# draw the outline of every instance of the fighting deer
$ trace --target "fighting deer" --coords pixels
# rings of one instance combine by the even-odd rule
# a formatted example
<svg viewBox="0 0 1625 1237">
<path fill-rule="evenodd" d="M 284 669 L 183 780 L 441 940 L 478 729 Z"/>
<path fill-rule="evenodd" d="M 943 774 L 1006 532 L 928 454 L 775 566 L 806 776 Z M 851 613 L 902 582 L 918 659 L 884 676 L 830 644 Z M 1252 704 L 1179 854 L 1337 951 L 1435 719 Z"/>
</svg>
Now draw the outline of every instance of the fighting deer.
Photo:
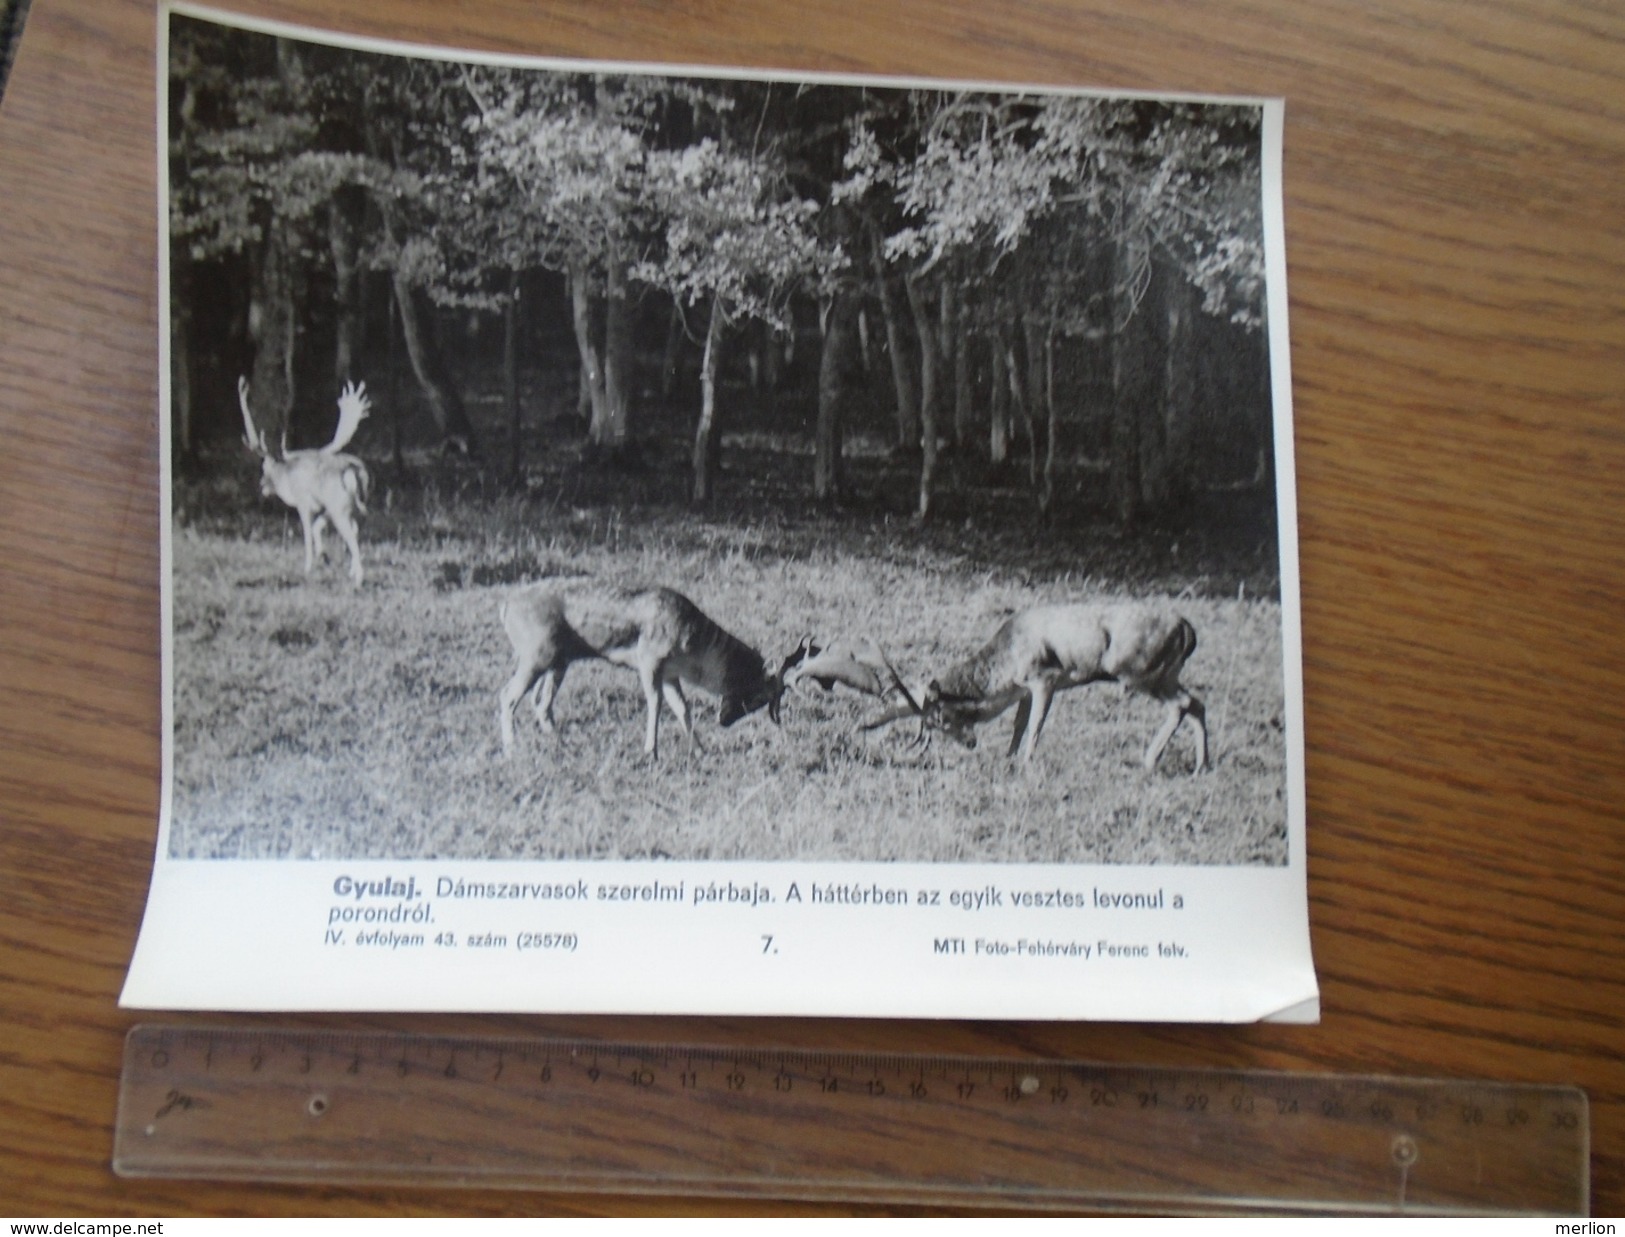
<svg viewBox="0 0 1625 1237">
<path fill-rule="evenodd" d="M 1167 717 L 1145 753 L 1144 767 L 1151 771 L 1180 724 L 1189 717 L 1196 731 L 1195 773 L 1207 765 L 1207 736 L 1204 704 L 1179 683 L 1179 674 L 1197 645 L 1193 625 L 1161 605 L 1132 603 L 1115 606 L 1057 605 L 1034 608 L 1011 616 L 980 650 L 936 676 L 920 691 L 911 691 L 871 637 L 838 641 L 787 668 L 787 686 L 810 680 L 828 689 L 837 682 L 889 703 L 886 711 L 862 726 L 869 731 L 912 716 L 920 721 L 915 743 L 923 743 L 937 729 L 968 747 L 975 747 L 974 727 L 1017 707 L 1008 755 L 1029 764 L 1056 692 L 1089 683 L 1115 681 L 1124 688 L 1167 703 Z"/>
<path fill-rule="evenodd" d="M 719 698 L 719 723 L 725 728 L 765 706 L 772 721 L 778 724 L 785 673 L 809 653 L 806 641 L 778 667 L 771 667 L 760 654 L 717 624 L 681 593 L 665 588 L 633 589 L 598 586 L 564 589 L 545 583 L 523 587 L 503 599 L 499 616 L 517 657 L 517 668 L 500 693 L 499 720 L 504 754 L 514 749 L 513 712 L 527 692 L 533 692 L 533 710 L 544 733 L 554 733 L 553 703 L 568 666 L 577 661 L 599 659 L 637 671 L 647 704 L 644 751 L 654 760 L 658 760 L 658 733 L 662 699 L 676 717 L 692 751 L 699 748 L 682 684 L 697 686 Z"/>
<path fill-rule="evenodd" d="M 317 557 L 326 559 L 321 537 L 330 522 L 345 543 L 350 553 L 350 576 L 357 587 L 364 581 L 359 545 L 357 516 L 366 513 L 365 501 L 371 484 L 367 468 L 358 457 L 342 452 L 371 408 L 364 384 L 348 383 L 338 398 L 339 420 L 331 443 L 319 449 L 285 450 L 273 454 L 264 431 L 256 427 L 249 405 L 248 379 L 239 377 L 238 389 L 247 445 L 263 460 L 261 490 L 264 497 L 276 496 L 299 513 L 305 541 L 305 572 L 308 576 Z"/>
</svg>

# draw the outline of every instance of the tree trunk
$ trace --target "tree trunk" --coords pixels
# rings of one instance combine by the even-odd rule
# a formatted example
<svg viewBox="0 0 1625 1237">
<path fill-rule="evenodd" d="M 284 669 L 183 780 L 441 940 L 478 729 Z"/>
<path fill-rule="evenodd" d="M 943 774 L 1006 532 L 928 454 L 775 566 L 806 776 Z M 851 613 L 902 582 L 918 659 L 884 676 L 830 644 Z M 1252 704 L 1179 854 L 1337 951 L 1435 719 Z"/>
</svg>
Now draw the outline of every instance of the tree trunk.
<svg viewBox="0 0 1625 1237">
<path fill-rule="evenodd" d="M 313 442 L 325 444 L 334 426 L 334 404 L 324 402 L 321 412 L 321 424 L 315 427 L 315 432 L 323 436 L 319 439 L 311 438 L 311 427 L 300 425 L 301 403 L 298 370 L 302 332 L 299 309 L 307 303 L 307 273 L 299 257 L 300 248 L 296 236 L 289 235 L 286 240 L 285 293 L 288 307 L 285 322 L 287 336 L 284 351 L 284 379 L 288 393 L 288 446 L 296 447 Z M 311 410 L 306 408 L 306 420 Z"/>
<path fill-rule="evenodd" d="M 512 482 L 519 483 L 523 474 L 523 455 L 522 422 L 519 394 L 518 369 L 518 350 L 520 307 L 520 272 L 516 269 L 509 269 L 507 295 L 503 308 L 503 391 L 510 432 L 508 471 Z"/>
<path fill-rule="evenodd" d="M 1017 356 L 1013 340 L 1005 340 L 1005 369 L 1012 401 L 1022 426 L 1029 450 L 1029 484 L 1035 489 L 1037 482 L 1037 465 L 1034 422 L 1021 377 L 1022 369 Z"/>
<path fill-rule="evenodd" d="M 631 308 L 627 284 L 627 271 L 618 249 L 613 247 L 607 259 L 603 368 L 605 396 L 603 420 L 595 416 L 590 438 L 599 445 L 617 447 L 624 445 L 629 436 L 629 410 L 632 379 Z"/>
<path fill-rule="evenodd" d="M 1195 308 L 1195 289 L 1181 272 L 1167 271 L 1167 285 L 1164 292 L 1165 311 L 1164 365 L 1162 411 L 1163 477 L 1161 486 L 1166 506 L 1182 506 L 1190 495 L 1195 479 L 1192 474 L 1191 439 L 1194 393 L 1193 349 L 1190 342 Z"/>
<path fill-rule="evenodd" d="M 400 396 L 399 357 L 399 308 L 392 295 L 388 300 L 389 331 L 388 336 L 388 380 L 387 402 L 390 410 L 392 455 L 392 465 L 397 476 L 404 474 L 404 456 L 403 451 L 405 419 L 405 413 Z"/>
<path fill-rule="evenodd" d="M 399 316 L 400 331 L 413 370 L 445 447 L 454 447 L 466 454 L 473 453 L 478 443 L 464 405 L 448 375 L 431 330 L 417 303 L 416 293 L 405 273 L 397 267 L 390 272 L 392 299 Z M 365 137 L 369 151 L 375 158 L 387 159 L 394 168 L 402 167 L 403 122 L 398 114 L 370 118 Z M 391 194 L 375 191 L 372 200 L 379 212 L 389 247 L 399 253 L 403 228 L 399 220 L 399 208 Z"/>
<path fill-rule="evenodd" d="M 261 259 L 254 270 L 251 282 L 249 312 L 249 335 L 254 347 L 250 403 L 257 428 L 274 448 L 287 440 L 293 395 L 291 380 L 293 328 L 293 310 L 288 269 L 291 261 L 285 229 L 275 218 L 265 228 Z"/>
<path fill-rule="evenodd" d="M 965 326 L 966 318 L 962 292 L 958 285 L 955 269 L 951 268 L 944 273 L 942 290 L 941 343 L 944 368 L 951 362 L 953 379 L 953 409 L 951 436 L 956 449 L 962 450 L 970 439 L 971 398 L 968 355 Z"/>
<path fill-rule="evenodd" d="M 427 400 L 431 414 L 446 446 L 454 447 L 468 455 L 475 447 L 475 435 L 460 397 L 449 379 L 431 331 L 417 302 L 417 294 L 404 274 L 398 270 L 391 273 L 394 298 L 399 312 L 403 338 L 414 374 Z"/>
<path fill-rule="evenodd" d="M 1052 327 L 1044 337 L 1044 359 L 1045 373 L 1044 398 L 1047 427 L 1047 442 L 1041 482 L 1038 493 L 1038 505 L 1041 516 L 1047 517 L 1054 497 L 1054 472 L 1058 438 L 1058 410 L 1055 398 L 1054 383 L 1054 332 Z"/>
<path fill-rule="evenodd" d="M 818 391 L 818 409 L 815 439 L 815 467 L 814 480 L 815 498 L 823 503 L 839 501 L 843 484 L 841 403 L 843 371 L 845 367 L 854 308 L 854 297 L 844 289 L 836 292 L 829 309 L 820 365 Z"/>
<path fill-rule="evenodd" d="M 1139 363 L 1134 356 L 1134 340 L 1127 338 L 1127 330 L 1119 330 L 1114 339 L 1113 366 L 1113 385 L 1114 395 L 1110 434 L 1111 493 L 1113 510 L 1118 523 L 1125 527 L 1132 525 L 1138 516 L 1140 501 L 1139 452 L 1139 415 L 1135 402 L 1139 386 L 1132 373 Z"/>
<path fill-rule="evenodd" d="M 922 286 L 925 280 L 910 276 L 904 281 L 913 314 L 921 352 L 920 437 L 922 450 L 917 517 L 922 521 L 930 519 L 938 452 L 938 412 L 941 360 L 932 318 L 930 289 Z"/>
<path fill-rule="evenodd" d="M 989 441 L 990 461 L 996 467 L 1003 467 L 1008 461 L 1010 432 L 1009 415 L 1009 392 L 1006 364 L 1005 344 L 1002 331 L 996 329 L 990 337 L 990 434 Z"/>
<path fill-rule="evenodd" d="M 955 343 L 954 368 L 955 411 L 954 415 L 955 435 L 956 442 L 963 446 L 970 443 L 973 431 L 972 420 L 972 388 L 970 370 L 970 358 L 968 318 L 961 303 Z"/>
<path fill-rule="evenodd" d="M 1040 417 L 1044 414 L 1045 389 L 1044 330 L 1036 314 L 1026 314 L 1022 320 L 1023 336 L 1026 364 L 1025 390 L 1026 428 L 1029 441 L 1029 473 L 1035 502 L 1039 499 L 1041 482 L 1039 428 Z"/>
<path fill-rule="evenodd" d="M 589 270 L 584 262 L 572 262 L 568 277 L 572 311 L 572 325 L 577 346 L 580 365 L 580 386 L 585 393 L 590 415 L 590 437 L 593 442 L 598 442 L 597 429 L 609 421 L 603 363 L 592 331 L 592 309 Z"/>
<path fill-rule="evenodd" d="M 795 332 L 792 314 L 787 340 L 782 340 L 771 325 L 764 322 L 762 326 L 762 385 L 757 404 L 758 411 L 771 418 L 777 417 L 777 399 L 784 375 L 784 351 L 787 341 L 793 341 Z"/>
<path fill-rule="evenodd" d="M 1136 342 L 1144 357 L 1143 387 L 1139 407 L 1139 511 L 1163 511 L 1172 501 L 1173 481 L 1168 435 L 1168 403 L 1173 359 L 1168 350 L 1169 271 L 1158 263 L 1153 268 L 1137 316 Z"/>
<path fill-rule="evenodd" d="M 879 235 L 872 232 L 872 263 L 882 312 L 896 395 L 898 446 L 905 451 L 912 451 L 920 442 L 918 407 L 905 335 L 895 292 L 881 253 Z"/>
<path fill-rule="evenodd" d="M 1132 298 L 1137 273 L 1147 259 L 1145 238 L 1130 233 L 1118 243 L 1114 276 L 1114 321 L 1118 327 L 1113 339 L 1113 408 L 1110 443 L 1112 505 L 1117 522 L 1125 528 L 1135 523 L 1142 511 L 1141 458 L 1141 428 L 1149 392 L 1149 375 L 1154 363 L 1144 327 L 1145 316 Z"/>
<path fill-rule="evenodd" d="M 684 334 L 684 322 L 681 304 L 674 299 L 672 305 L 662 357 L 661 380 L 661 398 L 663 406 L 669 407 L 676 393 L 681 359 L 681 347 Z"/>
<path fill-rule="evenodd" d="M 701 376 L 701 408 L 694 439 L 692 464 L 693 474 L 692 500 L 697 505 L 707 505 L 714 499 L 719 468 L 720 425 L 716 405 L 716 383 L 723 318 L 721 298 L 713 299 L 702 359 Z"/>
<path fill-rule="evenodd" d="M 361 276 L 355 223 L 338 194 L 329 203 L 329 242 L 335 281 L 335 343 L 334 372 L 335 386 L 340 388 L 354 379 L 362 348 Z"/>
<path fill-rule="evenodd" d="M 276 259 L 268 264 L 275 270 L 274 290 L 268 290 L 267 303 L 272 316 L 265 322 L 264 342 L 277 353 L 271 363 L 281 365 L 277 380 L 282 394 L 282 415 L 279 439 L 282 450 L 303 445 L 298 437 L 297 347 L 299 336 L 298 310 L 302 300 L 303 272 L 298 258 L 299 246 L 290 221 L 276 217 L 268 231 L 268 239 L 276 253 Z M 287 39 L 276 39 L 275 46 L 279 78 L 290 99 L 304 101 L 306 82 L 302 58 L 297 44 Z M 256 355 L 256 379 L 262 368 Z"/>
</svg>

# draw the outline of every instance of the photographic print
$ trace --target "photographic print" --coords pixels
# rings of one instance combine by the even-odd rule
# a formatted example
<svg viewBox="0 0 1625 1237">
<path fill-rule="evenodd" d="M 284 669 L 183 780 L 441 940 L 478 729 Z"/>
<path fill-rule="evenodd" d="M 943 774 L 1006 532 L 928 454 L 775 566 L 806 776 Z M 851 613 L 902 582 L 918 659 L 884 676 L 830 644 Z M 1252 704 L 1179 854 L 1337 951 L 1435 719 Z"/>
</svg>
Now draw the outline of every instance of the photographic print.
<svg viewBox="0 0 1625 1237">
<path fill-rule="evenodd" d="M 998 953 L 1158 971 L 1155 1016 L 1239 1019 L 1313 1008 L 1304 890 L 1301 686 L 1277 102 L 538 61 L 377 44 L 173 7 L 160 54 L 165 536 L 165 788 L 153 898 L 126 1001 L 253 1007 L 319 1006 L 341 989 L 360 1007 L 639 1009 L 659 983 L 614 987 L 591 940 L 633 923 L 697 960 L 739 927 L 770 961 L 788 940 L 759 921 L 813 925 L 824 951 L 868 940 L 878 994 L 831 997 L 788 962 L 771 978 L 653 1000 L 664 1011 L 974 1014 L 953 968 L 1004 967 L 1008 1014 L 1111 1017 L 1089 997 L 1040 995 Z M 180 983 L 174 956 L 183 936 L 221 961 L 285 938 L 320 960 L 321 979 Z M 343 986 L 364 944 L 443 969 L 428 994 Z M 881 979 L 924 947 L 944 974 L 908 996 Z M 558 972 L 546 998 L 495 991 L 540 956 Z M 1278 906 L 1275 945 L 1254 947 L 1260 905 Z M 1212 981 L 1183 996 L 1193 949 Z M 236 897 L 223 935 L 194 939 Z"/>
</svg>

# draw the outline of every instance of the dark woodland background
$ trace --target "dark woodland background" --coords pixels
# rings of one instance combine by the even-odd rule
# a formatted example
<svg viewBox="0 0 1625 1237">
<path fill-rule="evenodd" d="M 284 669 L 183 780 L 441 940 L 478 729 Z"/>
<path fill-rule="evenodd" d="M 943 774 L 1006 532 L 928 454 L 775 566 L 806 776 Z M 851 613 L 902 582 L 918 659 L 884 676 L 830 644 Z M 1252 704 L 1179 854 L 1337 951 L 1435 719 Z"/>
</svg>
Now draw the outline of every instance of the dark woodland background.
<svg viewBox="0 0 1625 1237">
<path fill-rule="evenodd" d="M 713 520 L 822 507 L 852 529 L 984 545 L 989 561 L 1058 555 L 1119 583 L 1274 594 L 1279 578 L 1261 228 L 1259 108 L 1058 96 L 547 72 L 399 58 L 309 44 L 170 17 L 171 425 L 177 511 L 203 521 L 258 509 L 234 388 L 243 373 L 269 440 L 300 448 L 328 441 L 342 383 L 366 380 L 376 410 L 350 448 L 369 460 L 396 516 L 433 494 L 461 504 L 520 494 L 546 507 L 695 508 Z"/>
</svg>

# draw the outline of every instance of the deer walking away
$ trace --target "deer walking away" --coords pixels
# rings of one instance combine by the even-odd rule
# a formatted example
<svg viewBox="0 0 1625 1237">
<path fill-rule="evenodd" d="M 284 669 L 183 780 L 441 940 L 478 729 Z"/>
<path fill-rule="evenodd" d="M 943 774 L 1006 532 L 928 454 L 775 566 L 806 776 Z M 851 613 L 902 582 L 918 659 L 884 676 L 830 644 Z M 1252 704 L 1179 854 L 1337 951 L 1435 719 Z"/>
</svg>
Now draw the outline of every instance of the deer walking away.
<svg viewBox="0 0 1625 1237">
<path fill-rule="evenodd" d="M 350 577 L 357 587 L 364 581 L 359 542 L 358 516 L 365 514 L 370 477 L 363 461 L 343 451 L 372 407 L 363 384 L 348 383 L 338 398 L 339 420 L 333 439 L 323 448 L 273 452 L 263 430 L 256 427 L 249 403 L 248 379 L 239 377 L 238 391 L 247 445 L 263 460 L 261 488 L 263 497 L 275 496 L 299 513 L 305 542 L 305 573 L 309 576 L 316 558 L 325 558 L 321 537 L 329 523 L 335 528 L 350 553 Z"/>
<path fill-rule="evenodd" d="M 1194 773 L 1207 767 L 1207 736 L 1204 704 L 1180 684 L 1179 675 L 1197 645 L 1193 625 L 1164 606 L 1152 603 L 1128 603 L 1115 606 L 1067 604 L 1038 607 L 1011 616 L 981 649 L 935 676 L 920 692 L 910 690 L 871 638 L 839 642 L 799 663 L 786 676 L 790 684 L 809 679 L 827 687 L 838 682 L 890 702 L 887 711 L 863 726 L 873 730 L 911 716 L 919 720 L 918 742 L 937 729 L 968 747 L 975 747 L 974 727 L 1017 708 L 1008 754 L 1029 764 L 1057 691 L 1106 681 L 1166 703 L 1168 714 L 1144 755 L 1144 768 L 1152 770 L 1182 722 L 1191 720 L 1196 738 Z"/>
<path fill-rule="evenodd" d="M 771 667 L 760 654 L 716 623 L 684 595 L 668 588 L 631 589 L 597 586 L 565 589 L 546 583 L 524 587 L 504 599 L 499 616 L 517 657 L 516 670 L 500 693 L 499 722 L 504 753 L 511 753 L 514 745 L 512 714 L 527 692 L 533 693 L 533 710 L 544 733 L 554 733 L 553 705 L 568 667 L 578 661 L 599 659 L 637 671 L 647 705 L 644 752 L 658 760 L 658 733 L 662 701 L 676 718 L 692 750 L 699 747 L 683 685 L 696 686 L 719 698 L 719 724 L 725 728 L 763 707 L 777 725 L 785 672 L 805 654 L 803 646 L 777 668 Z"/>
</svg>

